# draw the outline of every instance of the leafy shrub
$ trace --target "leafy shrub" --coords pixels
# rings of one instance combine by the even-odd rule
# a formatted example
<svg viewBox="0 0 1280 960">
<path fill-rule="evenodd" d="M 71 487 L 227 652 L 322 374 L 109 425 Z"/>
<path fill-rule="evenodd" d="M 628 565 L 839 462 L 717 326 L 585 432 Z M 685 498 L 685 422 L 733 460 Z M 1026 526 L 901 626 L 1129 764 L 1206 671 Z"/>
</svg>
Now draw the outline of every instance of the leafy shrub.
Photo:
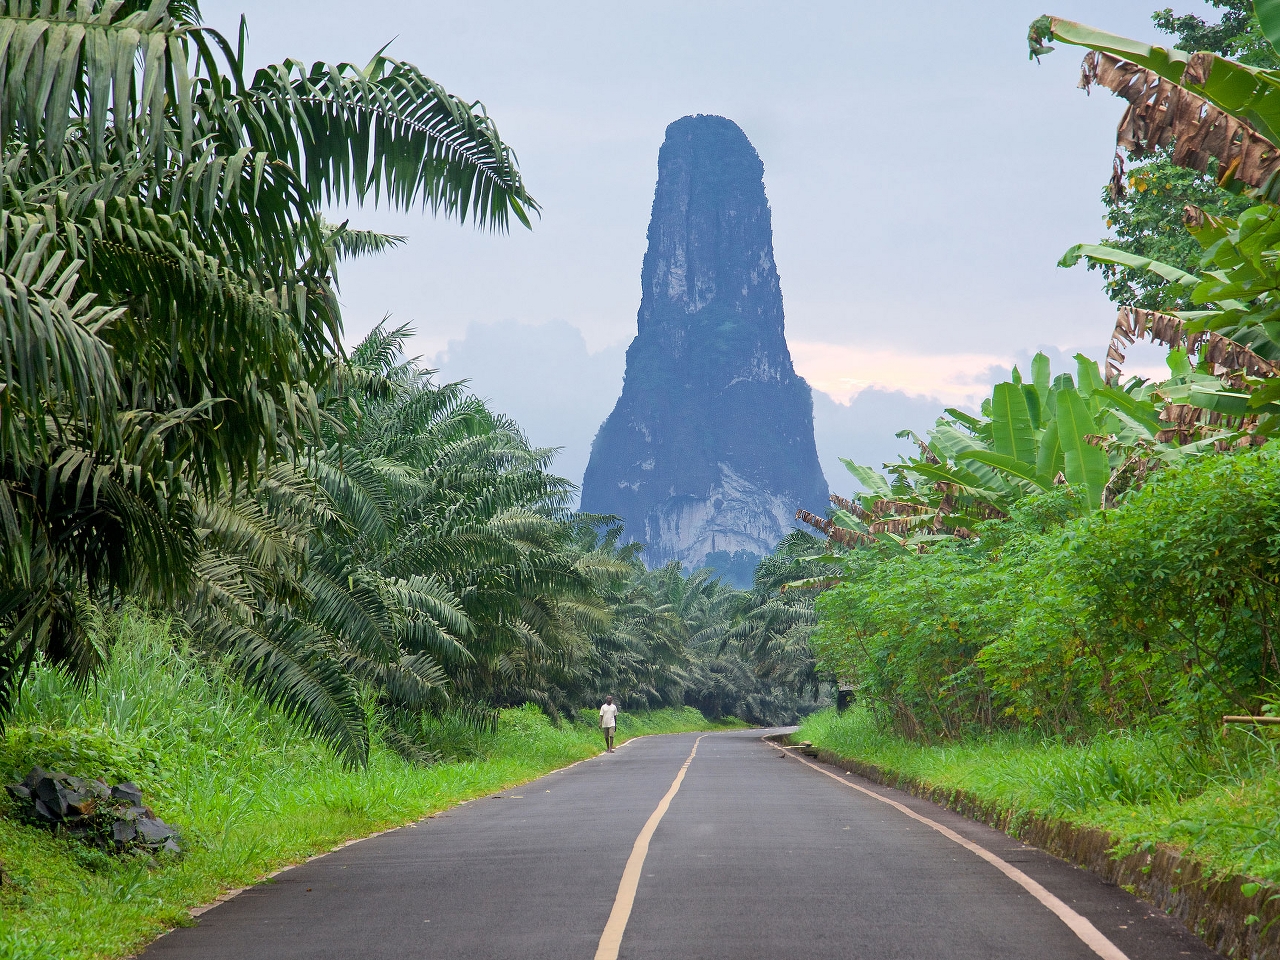
<svg viewBox="0 0 1280 960">
<path fill-rule="evenodd" d="M 1003 521 L 988 523 L 975 541 L 947 543 L 924 555 L 859 552 L 849 561 L 849 581 L 818 598 L 819 626 L 813 643 L 820 667 L 851 683 L 880 720 L 905 735 L 924 740 L 1001 727 L 1027 727 L 1069 737 L 1095 729 L 1149 723 L 1188 727 L 1203 734 L 1215 728 L 1223 712 L 1253 713 L 1265 707 L 1280 676 L 1274 637 L 1280 622 L 1280 450 L 1268 446 L 1243 452 L 1203 457 L 1157 473 L 1145 487 L 1114 509 L 1081 517 L 1074 493 L 1064 488 L 1026 499 Z"/>
</svg>

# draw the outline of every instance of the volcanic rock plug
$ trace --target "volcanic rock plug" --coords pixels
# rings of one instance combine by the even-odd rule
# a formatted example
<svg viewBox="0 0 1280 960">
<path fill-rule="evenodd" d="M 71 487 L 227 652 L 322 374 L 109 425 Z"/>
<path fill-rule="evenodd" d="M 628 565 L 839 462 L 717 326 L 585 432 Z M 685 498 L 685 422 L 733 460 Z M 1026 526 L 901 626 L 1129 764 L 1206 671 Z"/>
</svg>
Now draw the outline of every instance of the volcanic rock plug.
<svg viewBox="0 0 1280 960">
<path fill-rule="evenodd" d="M 658 159 L 658 177 L 642 272 L 642 298 L 620 399 L 596 436 L 583 483 L 582 510 L 622 516 L 628 539 L 646 542 L 645 561 L 653 568 L 676 558 L 689 569 L 713 565 L 742 584 L 754 559 L 769 552 L 794 525 L 798 506 L 822 514 L 829 491 L 815 451 L 810 387 L 794 370 L 785 338 L 781 286 L 774 261 L 770 210 L 764 190 L 762 161 L 741 128 L 727 118 L 699 115 L 682 118 L 669 126 Z"/>
</svg>

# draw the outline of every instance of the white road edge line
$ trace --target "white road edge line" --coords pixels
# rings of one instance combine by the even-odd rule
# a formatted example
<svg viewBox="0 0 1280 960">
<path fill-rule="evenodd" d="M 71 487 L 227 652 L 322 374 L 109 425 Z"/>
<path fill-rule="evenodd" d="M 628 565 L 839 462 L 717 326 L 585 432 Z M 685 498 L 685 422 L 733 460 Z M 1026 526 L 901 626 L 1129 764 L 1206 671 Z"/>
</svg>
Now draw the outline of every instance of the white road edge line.
<svg viewBox="0 0 1280 960">
<path fill-rule="evenodd" d="M 707 734 L 698 737 L 689 756 L 683 764 L 670 787 L 644 825 L 627 860 L 611 912 L 599 942 L 595 960 L 617 960 L 622 939 L 631 912 L 651 838 L 677 792 L 694 757 L 699 743 Z"/>
<path fill-rule="evenodd" d="M 908 807 L 840 777 L 766 739 L 771 746 L 843 785 L 893 807 L 907 816 L 929 827 L 988 862 L 1026 890 L 1065 923 L 1080 940 L 1104 960 L 1129 960 L 1126 954 L 1117 947 L 1086 918 L 1074 910 L 1032 878 L 984 848 L 943 825 L 915 812 Z"/>
</svg>

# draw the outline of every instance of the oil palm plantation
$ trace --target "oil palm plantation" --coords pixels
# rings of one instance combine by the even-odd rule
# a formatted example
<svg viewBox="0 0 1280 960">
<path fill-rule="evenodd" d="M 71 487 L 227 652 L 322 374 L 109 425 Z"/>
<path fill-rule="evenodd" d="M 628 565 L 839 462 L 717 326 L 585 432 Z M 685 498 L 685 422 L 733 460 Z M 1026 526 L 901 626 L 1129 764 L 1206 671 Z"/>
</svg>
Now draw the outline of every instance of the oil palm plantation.
<svg viewBox="0 0 1280 960">
<path fill-rule="evenodd" d="M 239 601 L 262 608 L 258 594 L 311 593 L 325 569 L 317 560 L 299 582 L 288 551 L 307 553 L 300 506 L 323 489 L 296 453 L 336 422 L 320 401 L 340 355 L 341 317 L 334 289 L 337 257 L 380 245 L 377 238 L 328 225 L 321 215 L 325 201 L 420 207 L 498 230 L 535 213 L 511 154 L 482 108 L 449 95 L 412 65 L 378 54 L 364 66 L 284 62 L 248 74 L 243 46 L 202 25 L 193 0 L 145 3 L 116 0 L 0 0 L 0 341 L 0 719 L 8 709 L 30 664 L 38 654 L 87 676 L 100 654 L 85 627 L 90 603 L 126 592 L 187 605 L 213 590 L 208 564 L 271 505 L 276 543 L 257 542 Z M 251 677 L 282 691 L 303 682 L 280 631 L 254 654 Z M 357 655 L 385 663 L 389 657 L 348 637 Z"/>
<path fill-rule="evenodd" d="M 824 679 L 819 673 L 808 643 L 817 624 L 813 590 L 804 588 L 804 584 L 826 584 L 844 569 L 826 557 L 826 545 L 817 536 L 796 529 L 781 541 L 773 554 L 762 559 L 756 571 L 746 616 L 726 637 L 744 659 L 753 664 L 757 677 L 765 683 L 788 691 L 794 699 L 809 696 L 815 701 L 821 696 Z M 802 585 L 800 589 L 792 589 L 797 582 Z"/>
<path fill-rule="evenodd" d="M 570 519 L 566 506 L 572 487 L 545 470 L 551 452 L 532 448 L 513 423 L 491 411 L 459 383 L 441 384 L 402 356 L 409 329 L 378 327 L 338 366 L 317 399 L 322 429 L 306 435 L 292 459 L 263 470 L 248 489 L 197 502 L 197 519 L 203 523 L 199 586 L 184 609 L 197 640 L 231 659 L 268 697 L 292 709 L 353 762 L 361 762 L 368 748 L 367 697 L 380 715 L 383 739 L 412 758 L 423 753 L 414 740 L 421 712 L 462 705 L 476 714 L 511 703 L 536 702 L 553 715 L 572 705 L 592 652 L 590 636 L 606 627 L 610 612 L 601 587 L 631 568 L 577 536 L 585 521 Z"/>
<path fill-rule="evenodd" d="M 821 541 L 800 533 L 803 542 L 781 544 L 779 558 L 765 558 L 752 591 L 739 591 L 704 569 L 686 575 L 677 562 L 647 572 L 633 554 L 626 558 L 632 565 L 631 574 L 604 591 L 613 615 L 608 630 L 593 637 L 594 650 L 585 700 L 612 693 L 629 710 L 684 704 L 698 708 L 708 717 L 736 716 L 754 723 L 790 722 L 797 717 L 803 695 L 819 686 L 806 642 L 813 623 L 812 598 L 803 592 L 781 593 L 785 582 L 817 568 L 794 559 L 802 553 L 821 549 Z"/>
<path fill-rule="evenodd" d="M 399 646 L 435 658 L 446 672 L 453 695 L 493 706 L 533 700 L 555 713 L 558 695 L 589 651 L 589 633 L 605 624 L 609 613 L 597 590 L 600 574 L 609 567 L 608 559 L 576 547 L 568 506 L 574 488 L 547 470 L 553 451 L 532 448 L 515 423 L 491 411 L 459 383 L 436 385 L 428 373 L 403 360 L 401 348 L 409 330 L 377 328 L 353 354 L 343 398 L 358 397 L 341 424 L 325 428 L 325 442 L 308 467 L 351 521 L 329 538 L 329 555 L 333 564 L 358 564 L 391 592 L 405 625 Z"/>
</svg>

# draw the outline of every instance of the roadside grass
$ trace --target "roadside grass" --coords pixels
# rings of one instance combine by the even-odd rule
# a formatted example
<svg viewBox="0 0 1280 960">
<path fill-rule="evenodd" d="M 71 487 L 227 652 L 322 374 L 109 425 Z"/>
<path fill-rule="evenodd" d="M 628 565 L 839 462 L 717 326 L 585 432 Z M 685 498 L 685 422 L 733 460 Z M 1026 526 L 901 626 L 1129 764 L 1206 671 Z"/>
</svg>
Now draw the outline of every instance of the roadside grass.
<svg viewBox="0 0 1280 960">
<path fill-rule="evenodd" d="M 464 757 L 428 766 L 410 764 L 375 740 L 368 768 L 351 770 L 280 711 L 266 707 L 232 677 L 177 648 L 165 622 L 125 613 L 104 627 L 116 634 L 112 659 L 97 683 L 82 689 L 61 673 L 36 669 L 0 742 L 0 783 L 18 780 L 35 764 L 79 775 L 137 782 L 159 817 L 182 828 L 184 854 L 156 862 L 147 857 L 114 857 L 16 821 L 7 797 L 0 799 L 0 958 L 7 960 L 117 958 L 134 952 L 169 927 L 191 922 L 187 909 L 353 838 L 410 822 L 462 801 L 519 784 L 602 751 L 604 739 L 591 723 L 552 725 L 535 707 L 503 710 L 494 731 L 477 732 L 455 718 L 442 718 L 435 747 L 445 756 Z M 737 724 L 711 724 L 693 707 L 618 716 L 618 741 L 648 734 L 726 728 Z"/>
<path fill-rule="evenodd" d="M 1047 815 L 1075 824 L 1106 829 L 1117 839 L 1116 854 L 1151 844 L 1166 844 L 1184 850 L 1218 873 L 1246 875 L 1280 882 L 1280 736 L 1237 728 L 1207 743 L 1197 743 L 1163 731 L 1117 731 L 1075 743 L 1051 740 L 1025 734 L 1000 734 L 961 742 L 923 746 L 878 730 L 868 710 L 852 708 L 840 716 L 832 709 L 808 717 L 795 736 L 834 753 L 943 788 L 961 789 L 1020 813 Z"/>
</svg>

